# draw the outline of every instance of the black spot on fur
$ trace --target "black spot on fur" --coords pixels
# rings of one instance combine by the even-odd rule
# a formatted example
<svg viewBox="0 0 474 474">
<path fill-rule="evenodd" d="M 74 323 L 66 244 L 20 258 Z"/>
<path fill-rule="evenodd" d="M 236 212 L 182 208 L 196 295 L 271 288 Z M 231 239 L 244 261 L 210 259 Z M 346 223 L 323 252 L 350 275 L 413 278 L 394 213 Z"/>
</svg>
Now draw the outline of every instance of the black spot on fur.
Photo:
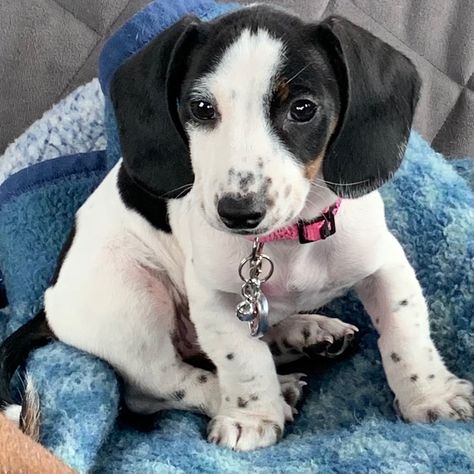
<svg viewBox="0 0 474 474">
<path fill-rule="evenodd" d="M 393 362 L 397 363 L 401 361 L 401 359 L 399 355 L 393 352 L 391 355 L 391 358 Z"/>
<path fill-rule="evenodd" d="M 247 173 L 243 173 L 240 175 L 239 186 L 243 193 L 247 193 L 248 192 L 250 187 L 255 181 L 255 177 L 253 173 L 249 172 Z"/>
<path fill-rule="evenodd" d="M 280 426 L 276 424 L 273 424 L 273 429 L 276 435 L 277 440 L 280 440 L 282 436 L 282 430 Z"/>
<path fill-rule="evenodd" d="M 179 401 L 183 399 L 184 399 L 185 395 L 185 391 L 183 390 L 179 390 L 173 393 L 173 398 Z"/>
<path fill-rule="evenodd" d="M 235 426 L 238 432 L 236 439 L 236 444 L 237 444 L 241 436 L 242 431 L 242 427 L 239 423 L 235 423 Z"/>
<path fill-rule="evenodd" d="M 427 418 L 429 422 L 434 422 L 438 420 L 439 416 L 439 415 L 436 411 L 432 410 L 428 410 L 426 414 L 427 414 Z"/>
<path fill-rule="evenodd" d="M 238 397 L 237 400 L 237 406 L 240 408 L 245 408 L 247 406 L 248 402 L 248 401 L 243 399 L 242 397 Z"/>
<path fill-rule="evenodd" d="M 304 328 L 302 331 L 302 335 L 304 339 L 305 343 L 308 340 L 311 334 L 310 330 L 308 328 Z"/>
<path fill-rule="evenodd" d="M 259 396 L 255 394 L 252 394 L 250 398 L 250 400 L 254 401 L 258 401 L 259 400 Z"/>
<path fill-rule="evenodd" d="M 234 358 L 234 354 L 232 353 L 228 353 L 226 356 L 227 359 L 229 360 L 233 360 Z"/>
<path fill-rule="evenodd" d="M 198 378 L 199 383 L 203 383 L 202 384 L 207 382 L 208 381 L 208 377 L 207 376 L 203 374 L 204 375 L 200 375 Z"/>
<path fill-rule="evenodd" d="M 418 379 L 418 375 L 415 374 L 410 376 L 410 380 L 413 382 L 416 382 Z"/>
<path fill-rule="evenodd" d="M 226 396 L 225 399 L 226 402 L 230 402 L 230 397 L 228 396 Z"/>
<path fill-rule="evenodd" d="M 399 302 L 400 307 L 401 306 L 406 306 L 408 305 L 408 301 L 409 300 L 405 299 Z"/>
<path fill-rule="evenodd" d="M 428 379 L 432 379 L 431 380 L 435 378 L 435 374 L 430 374 L 428 377 Z"/>
</svg>

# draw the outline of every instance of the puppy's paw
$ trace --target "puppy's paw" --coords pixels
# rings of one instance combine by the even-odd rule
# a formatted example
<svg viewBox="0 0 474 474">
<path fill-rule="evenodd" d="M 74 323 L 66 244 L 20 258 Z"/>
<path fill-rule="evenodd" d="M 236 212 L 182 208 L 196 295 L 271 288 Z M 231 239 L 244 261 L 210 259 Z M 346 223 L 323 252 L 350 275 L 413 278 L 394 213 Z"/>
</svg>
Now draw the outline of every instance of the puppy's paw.
<svg viewBox="0 0 474 474">
<path fill-rule="evenodd" d="M 234 450 L 247 451 L 270 446 L 277 443 L 282 436 L 283 432 L 283 423 L 260 417 L 254 414 L 240 414 L 235 416 L 218 415 L 209 422 L 208 429 L 208 442 L 227 447 Z"/>
<path fill-rule="evenodd" d="M 348 347 L 358 329 L 358 328 L 350 324 L 345 323 L 338 319 L 315 314 L 298 314 L 287 319 L 274 326 L 265 337 L 274 356 L 280 356 L 286 353 L 296 355 L 300 354 L 309 356 L 320 355 L 328 357 L 335 357 L 341 355 Z"/>
<path fill-rule="evenodd" d="M 285 409 L 285 421 L 293 421 L 293 415 L 298 413 L 296 406 L 301 399 L 303 392 L 303 388 L 308 383 L 301 379 L 307 376 L 306 374 L 300 373 L 291 373 L 293 374 L 282 375 L 278 375 L 281 388 L 281 393 L 284 400 L 290 409 Z"/>
<path fill-rule="evenodd" d="M 466 380 L 460 379 L 448 372 L 448 376 L 443 376 L 441 380 L 436 380 L 436 374 L 431 375 L 432 388 L 421 392 L 413 390 L 413 397 L 407 397 L 396 399 L 394 403 L 403 420 L 411 422 L 433 422 L 437 420 L 466 420 L 474 417 L 474 388 L 472 383 Z"/>
</svg>

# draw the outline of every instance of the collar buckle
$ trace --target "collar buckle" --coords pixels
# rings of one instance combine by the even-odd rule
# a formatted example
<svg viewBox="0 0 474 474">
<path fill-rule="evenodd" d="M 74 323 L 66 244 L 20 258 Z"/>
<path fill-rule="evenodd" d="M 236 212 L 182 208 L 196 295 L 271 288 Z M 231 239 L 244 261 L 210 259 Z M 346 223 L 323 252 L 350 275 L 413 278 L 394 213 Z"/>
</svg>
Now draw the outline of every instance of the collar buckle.
<svg viewBox="0 0 474 474">
<path fill-rule="evenodd" d="M 299 221 L 297 225 L 299 241 L 302 244 L 310 243 L 319 240 L 324 240 L 329 237 L 333 235 L 336 231 L 335 220 L 335 215 L 334 211 L 336 208 L 336 206 L 331 206 L 330 208 L 315 220 L 309 222 Z M 314 225 L 318 225 L 319 235 L 319 239 L 307 239 L 306 228 Z"/>
</svg>

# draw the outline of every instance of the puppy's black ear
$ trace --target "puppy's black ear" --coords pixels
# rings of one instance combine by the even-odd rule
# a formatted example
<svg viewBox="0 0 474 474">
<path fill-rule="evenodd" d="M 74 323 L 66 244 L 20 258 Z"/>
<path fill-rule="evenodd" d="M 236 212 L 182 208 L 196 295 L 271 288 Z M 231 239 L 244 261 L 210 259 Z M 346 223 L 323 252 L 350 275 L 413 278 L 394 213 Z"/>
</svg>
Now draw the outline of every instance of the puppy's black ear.
<svg viewBox="0 0 474 474">
<path fill-rule="evenodd" d="M 341 110 L 340 119 L 323 162 L 323 174 L 330 187 L 340 196 L 357 197 L 375 189 L 385 182 L 399 167 L 404 154 L 419 93 L 421 82 L 414 65 L 404 55 L 359 27 L 340 17 L 329 17 L 317 27 L 317 41 L 325 49 L 336 75 L 340 90 Z"/>
<path fill-rule="evenodd" d="M 182 189 L 184 185 L 192 184 L 194 179 L 189 154 L 187 139 L 178 116 L 177 105 L 180 89 L 192 51 L 197 42 L 196 38 L 200 20 L 193 17 L 185 17 L 158 36 L 117 70 L 111 82 L 111 97 L 117 121 L 124 166 L 131 179 L 138 185 L 152 195 L 170 198 L 185 194 Z"/>
</svg>

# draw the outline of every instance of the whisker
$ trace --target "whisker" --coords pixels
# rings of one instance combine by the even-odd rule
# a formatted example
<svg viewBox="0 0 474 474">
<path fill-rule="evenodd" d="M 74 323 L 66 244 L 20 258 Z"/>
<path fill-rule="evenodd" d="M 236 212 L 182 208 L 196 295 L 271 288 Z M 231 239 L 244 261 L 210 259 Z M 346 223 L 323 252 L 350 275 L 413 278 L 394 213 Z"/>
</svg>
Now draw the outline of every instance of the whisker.
<svg viewBox="0 0 474 474">
<path fill-rule="evenodd" d="M 364 184 L 368 183 L 370 181 L 368 179 L 360 181 L 349 183 L 337 183 L 333 182 L 318 178 L 315 178 L 315 180 L 325 183 L 325 184 L 329 184 L 337 186 L 353 186 L 357 185 Z"/>
<path fill-rule="evenodd" d="M 181 189 L 185 188 L 183 191 L 183 192 L 189 189 L 193 186 L 193 183 L 189 183 L 184 185 L 183 185 L 173 189 L 163 194 L 163 196 L 165 196 L 169 194 L 173 193 Z"/>
<path fill-rule="evenodd" d="M 181 191 L 176 197 L 177 198 L 181 197 L 181 196 L 192 188 L 192 185 L 189 186 Z"/>
<path fill-rule="evenodd" d="M 287 85 L 297 77 L 313 63 L 308 63 L 301 69 L 289 79 L 284 83 Z"/>
</svg>

